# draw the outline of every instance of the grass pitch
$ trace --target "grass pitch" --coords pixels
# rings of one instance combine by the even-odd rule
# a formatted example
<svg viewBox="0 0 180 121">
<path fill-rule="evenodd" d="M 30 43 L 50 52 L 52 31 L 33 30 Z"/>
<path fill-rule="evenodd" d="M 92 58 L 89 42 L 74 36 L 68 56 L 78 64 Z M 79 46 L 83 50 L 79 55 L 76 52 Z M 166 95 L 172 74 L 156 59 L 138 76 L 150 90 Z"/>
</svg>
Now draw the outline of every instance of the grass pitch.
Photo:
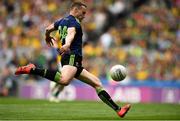
<svg viewBox="0 0 180 121">
<path fill-rule="evenodd" d="M 49 102 L 45 100 L 32 100 L 28 99 L 8 98 L 0 98 L 0 120 L 33 120 L 66 120 L 71 121 L 75 120 L 96 121 L 103 120 L 101 121 L 114 120 L 144 120 L 142 121 L 149 120 L 166 120 L 164 121 L 173 120 L 180 120 L 180 105 L 178 104 L 133 104 L 131 109 L 128 113 L 124 118 L 119 118 L 116 114 L 116 113 L 103 103 L 102 102 L 82 101 L 63 101 L 59 103 L 55 103 Z"/>
</svg>

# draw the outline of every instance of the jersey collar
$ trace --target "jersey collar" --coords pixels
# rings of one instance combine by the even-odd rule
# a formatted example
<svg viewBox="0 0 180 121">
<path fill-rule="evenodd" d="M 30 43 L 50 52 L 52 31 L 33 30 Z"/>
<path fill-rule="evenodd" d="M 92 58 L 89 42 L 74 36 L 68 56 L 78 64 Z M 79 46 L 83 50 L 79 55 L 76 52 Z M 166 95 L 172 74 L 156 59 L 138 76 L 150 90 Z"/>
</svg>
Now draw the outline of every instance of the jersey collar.
<svg viewBox="0 0 180 121">
<path fill-rule="evenodd" d="M 79 19 L 75 18 L 78 23 L 80 24 L 80 23 Z"/>
</svg>

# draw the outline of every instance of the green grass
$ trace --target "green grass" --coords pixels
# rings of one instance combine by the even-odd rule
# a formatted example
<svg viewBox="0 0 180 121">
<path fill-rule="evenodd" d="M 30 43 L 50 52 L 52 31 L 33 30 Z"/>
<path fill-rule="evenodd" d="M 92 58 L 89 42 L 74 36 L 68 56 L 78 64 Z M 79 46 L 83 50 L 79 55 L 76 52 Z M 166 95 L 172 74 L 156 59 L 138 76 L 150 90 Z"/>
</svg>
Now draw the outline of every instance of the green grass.
<svg viewBox="0 0 180 121">
<path fill-rule="evenodd" d="M 104 121 L 109 120 L 144 120 L 142 121 L 149 120 L 180 120 L 180 105 L 176 104 L 133 104 L 131 109 L 127 115 L 123 118 L 119 118 L 113 110 L 112 110 L 107 106 L 101 102 L 81 101 L 63 101 L 59 103 L 52 103 L 45 100 L 32 100 L 28 99 L 6 98 L 0 98 L 0 120 L 69 120 L 67 121 L 77 120 L 96 121 L 100 120 Z"/>
</svg>

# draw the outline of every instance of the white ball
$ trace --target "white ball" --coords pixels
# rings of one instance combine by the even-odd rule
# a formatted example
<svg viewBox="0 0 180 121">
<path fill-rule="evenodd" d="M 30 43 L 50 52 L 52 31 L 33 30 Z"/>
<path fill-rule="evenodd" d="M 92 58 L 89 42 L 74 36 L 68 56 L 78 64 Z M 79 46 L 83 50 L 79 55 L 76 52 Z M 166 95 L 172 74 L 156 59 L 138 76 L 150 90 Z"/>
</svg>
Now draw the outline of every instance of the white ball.
<svg viewBox="0 0 180 121">
<path fill-rule="evenodd" d="M 125 67 L 121 65 L 113 65 L 115 66 L 111 67 L 110 71 L 110 75 L 113 80 L 116 81 L 120 81 L 124 80 L 127 74 L 127 71 Z"/>
</svg>

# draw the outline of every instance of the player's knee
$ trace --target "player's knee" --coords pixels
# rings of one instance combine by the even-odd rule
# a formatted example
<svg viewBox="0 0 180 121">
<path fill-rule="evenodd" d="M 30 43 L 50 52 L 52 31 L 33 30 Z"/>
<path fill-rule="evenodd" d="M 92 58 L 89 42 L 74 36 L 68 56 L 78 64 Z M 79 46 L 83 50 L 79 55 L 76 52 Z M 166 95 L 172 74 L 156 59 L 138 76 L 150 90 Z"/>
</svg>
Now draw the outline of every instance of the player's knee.
<svg viewBox="0 0 180 121">
<path fill-rule="evenodd" d="M 102 87 L 102 83 L 100 81 L 98 84 L 97 82 L 96 88 Z"/>
<path fill-rule="evenodd" d="M 64 86 L 70 85 L 69 84 L 69 82 L 67 81 L 62 81 L 61 79 L 60 84 Z"/>
<path fill-rule="evenodd" d="M 102 84 L 100 80 L 98 79 L 96 79 L 95 84 L 95 86 L 93 87 L 97 88 L 102 87 Z"/>
<path fill-rule="evenodd" d="M 69 85 L 70 81 L 69 79 L 65 78 L 61 78 L 61 80 L 59 82 L 60 84 L 65 86 Z"/>
</svg>

